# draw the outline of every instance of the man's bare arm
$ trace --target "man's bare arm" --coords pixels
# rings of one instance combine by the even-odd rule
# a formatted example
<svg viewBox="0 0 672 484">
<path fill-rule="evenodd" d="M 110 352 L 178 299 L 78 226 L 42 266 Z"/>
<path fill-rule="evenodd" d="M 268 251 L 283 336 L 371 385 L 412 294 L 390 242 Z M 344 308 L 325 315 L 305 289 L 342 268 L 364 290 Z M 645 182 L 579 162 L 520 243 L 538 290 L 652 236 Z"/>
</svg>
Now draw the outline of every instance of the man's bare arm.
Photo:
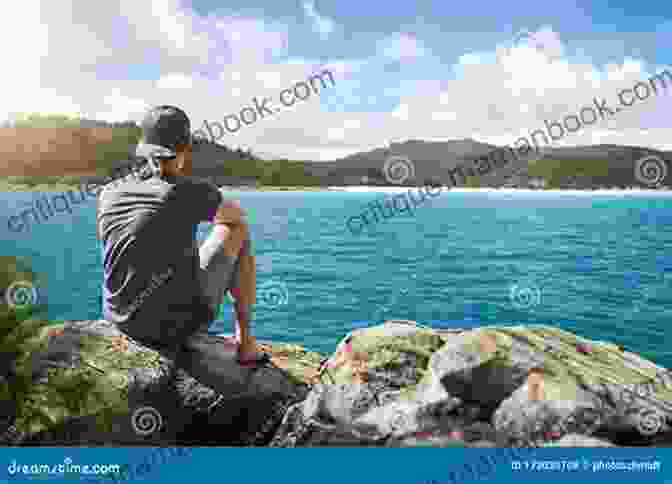
<svg viewBox="0 0 672 484">
<path fill-rule="evenodd" d="M 220 204 L 213 221 L 214 224 L 232 225 L 238 225 L 242 223 L 246 223 L 246 214 L 238 202 L 233 200 L 225 200 Z"/>
</svg>

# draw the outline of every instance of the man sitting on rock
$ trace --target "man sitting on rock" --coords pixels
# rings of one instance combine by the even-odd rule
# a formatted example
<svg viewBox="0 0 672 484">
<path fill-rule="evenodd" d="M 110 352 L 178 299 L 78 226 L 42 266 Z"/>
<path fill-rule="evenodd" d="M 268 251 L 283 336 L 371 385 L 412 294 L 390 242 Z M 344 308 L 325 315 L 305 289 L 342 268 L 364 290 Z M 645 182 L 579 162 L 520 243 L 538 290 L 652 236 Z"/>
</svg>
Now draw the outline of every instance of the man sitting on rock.
<svg viewBox="0 0 672 484">
<path fill-rule="evenodd" d="M 237 360 L 240 365 L 255 365 L 267 360 L 269 356 L 256 353 L 256 341 L 249 331 L 256 294 L 256 270 L 245 213 L 236 201 L 224 199 L 222 193 L 212 183 L 192 178 L 192 138 L 189 118 L 181 109 L 170 106 L 160 106 L 150 110 L 142 123 L 142 139 L 135 154 L 147 160 L 147 168 L 142 175 L 102 189 L 99 194 L 97 216 L 97 234 L 103 245 L 104 282 L 103 287 L 103 312 L 105 319 L 114 323 L 131 338 L 159 349 L 174 349 L 195 348 L 190 342 L 196 340 L 206 341 L 205 355 L 195 359 L 205 361 L 223 357 L 222 345 L 213 345 L 216 338 L 206 337 L 207 329 L 215 317 L 227 291 L 234 296 L 237 321 L 236 337 L 230 343 L 237 344 Z M 198 223 L 209 221 L 215 225 L 208 239 L 199 248 L 195 239 Z"/>
</svg>

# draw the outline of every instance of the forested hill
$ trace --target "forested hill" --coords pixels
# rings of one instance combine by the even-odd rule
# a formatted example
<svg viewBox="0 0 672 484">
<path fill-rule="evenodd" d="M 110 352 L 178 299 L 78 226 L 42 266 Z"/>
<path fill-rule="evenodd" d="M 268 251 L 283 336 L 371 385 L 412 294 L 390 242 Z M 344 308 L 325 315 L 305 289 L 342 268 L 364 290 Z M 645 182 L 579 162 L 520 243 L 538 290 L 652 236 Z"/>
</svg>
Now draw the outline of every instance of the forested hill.
<svg viewBox="0 0 672 484">
<path fill-rule="evenodd" d="M 74 118 L 62 115 L 48 115 L 31 114 L 22 117 L 11 123 L 4 123 L 0 128 L 0 174 L 6 183 L 32 186 L 53 183 L 72 184 L 83 178 L 96 179 L 112 173 L 116 168 L 126 165 L 133 154 L 141 135 L 141 130 L 135 122 L 129 121 L 115 123 L 82 118 Z M 303 163 L 286 160 L 262 161 L 249 150 L 235 149 L 213 142 L 203 141 L 194 145 L 194 175 L 207 178 L 220 185 L 284 185 L 291 186 L 318 185 L 317 178 L 306 174 Z"/>
<path fill-rule="evenodd" d="M 219 185 L 242 186 L 319 186 L 388 185 L 382 171 L 386 159 L 393 155 L 406 157 L 412 160 L 415 178 L 407 180 L 407 184 L 454 184 L 451 174 L 457 165 L 463 165 L 498 149 L 498 147 L 468 139 L 439 142 L 413 140 L 392 144 L 329 162 L 278 160 L 262 160 L 250 151 L 231 148 L 222 144 L 204 141 L 194 145 L 194 175 L 207 178 Z M 73 184 L 82 178 L 97 179 L 112 173 L 114 169 L 127 165 L 141 136 L 141 129 L 132 121 L 113 123 L 88 119 L 77 119 L 56 115 L 30 115 L 0 128 L 0 176 L 10 185 L 32 186 L 53 183 Z M 672 153 L 644 147 L 606 145 L 545 149 L 542 159 L 516 162 L 519 166 L 501 167 L 481 179 L 468 179 L 469 186 L 514 186 L 525 187 L 531 177 L 545 180 L 547 188 L 593 188 L 643 186 L 635 178 L 635 166 L 642 157 L 655 156 L 664 161 L 668 175 L 662 184 L 672 187 Z"/>
</svg>

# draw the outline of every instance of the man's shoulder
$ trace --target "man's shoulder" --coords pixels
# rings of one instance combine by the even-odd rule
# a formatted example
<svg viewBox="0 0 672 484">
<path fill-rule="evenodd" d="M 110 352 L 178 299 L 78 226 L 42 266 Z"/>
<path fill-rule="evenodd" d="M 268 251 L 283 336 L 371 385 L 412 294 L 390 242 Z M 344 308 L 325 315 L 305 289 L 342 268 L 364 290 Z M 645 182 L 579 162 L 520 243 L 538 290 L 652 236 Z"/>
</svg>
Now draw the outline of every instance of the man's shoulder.
<svg viewBox="0 0 672 484">
<path fill-rule="evenodd" d="M 207 179 L 198 177 L 188 176 L 183 176 L 170 181 L 172 184 L 172 190 L 179 192 L 198 193 L 207 194 L 208 198 L 215 197 L 220 197 L 220 190 L 216 185 Z"/>
<path fill-rule="evenodd" d="M 177 179 L 177 184 L 187 184 L 192 185 L 205 186 L 209 188 L 213 188 L 216 190 L 218 190 L 217 186 L 209 180 L 205 178 L 198 177 L 192 176 L 182 176 Z"/>
</svg>

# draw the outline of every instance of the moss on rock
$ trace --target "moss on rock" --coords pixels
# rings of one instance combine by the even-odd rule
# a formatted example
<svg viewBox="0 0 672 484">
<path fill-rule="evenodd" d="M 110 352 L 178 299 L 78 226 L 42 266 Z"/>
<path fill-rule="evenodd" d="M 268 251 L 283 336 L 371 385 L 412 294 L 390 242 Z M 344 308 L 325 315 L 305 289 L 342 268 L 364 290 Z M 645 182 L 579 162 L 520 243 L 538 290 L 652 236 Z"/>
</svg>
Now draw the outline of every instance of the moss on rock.
<svg viewBox="0 0 672 484">
<path fill-rule="evenodd" d="M 259 345 L 261 351 L 264 351 L 271 355 L 273 364 L 286 371 L 293 381 L 298 384 L 311 385 L 317 382 L 320 364 L 323 359 L 322 355 L 318 353 L 310 351 L 298 345 L 275 343 L 264 343 Z"/>
<path fill-rule="evenodd" d="M 390 385 L 406 392 L 411 391 L 425 372 L 431 355 L 446 343 L 436 331 L 417 327 L 406 327 L 403 331 L 393 330 L 396 325 L 387 324 L 359 330 L 350 334 L 341 344 L 327 364 L 327 369 L 321 376 L 322 383 L 343 384 L 364 382 L 381 377 L 396 381 Z M 405 378 L 398 374 L 404 372 L 409 377 Z"/>
<path fill-rule="evenodd" d="M 19 431 L 34 434 L 61 424 L 71 418 L 97 416 L 95 420 L 103 431 L 109 431 L 113 416 L 128 415 L 128 400 L 129 370 L 140 367 L 150 368 L 158 365 L 159 354 L 151 351 L 130 352 L 122 350 L 113 338 L 95 335 L 78 334 L 77 363 L 56 362 L 39 375 L 34 384 L 19 403 L 21 408 L 15 426 Z M 38 339 L 44 355 L 48 355 L 51 348 L 68 336 L 63 324 L 43 328 Z M 42 355 L 34 352 L 33 364 L 39 361 Z M 31 373 L 39 369 L 32 368 Z"/>
<path fill-rule="evenodd" d="M 512 349 L 513 342 L 517 341 L 527 346 L 540 357 L 539 369 L 543 372 L 546 385 L 546 399 L 573 400 L 579 387 L 592 387 L 603 384 L 626 388 L 639 384 L 652 383 L 651 387 L 654 391 L 648 396 L 672 403 L 672 385 L 666 385 L 659 378 L 662 369 L 638 356 L 621 350 L 616 344 L 590 341 L 558 328 L 542 325 L 533 326 L 503 327 L 491 328 L 491 332 L 496 334 L 499 353 L 506 355 L 502 363 L 511 365 L 520 360 L 520 352 Z M 578 349 L 587 348 L 585 352 Z"/>
</svg>

